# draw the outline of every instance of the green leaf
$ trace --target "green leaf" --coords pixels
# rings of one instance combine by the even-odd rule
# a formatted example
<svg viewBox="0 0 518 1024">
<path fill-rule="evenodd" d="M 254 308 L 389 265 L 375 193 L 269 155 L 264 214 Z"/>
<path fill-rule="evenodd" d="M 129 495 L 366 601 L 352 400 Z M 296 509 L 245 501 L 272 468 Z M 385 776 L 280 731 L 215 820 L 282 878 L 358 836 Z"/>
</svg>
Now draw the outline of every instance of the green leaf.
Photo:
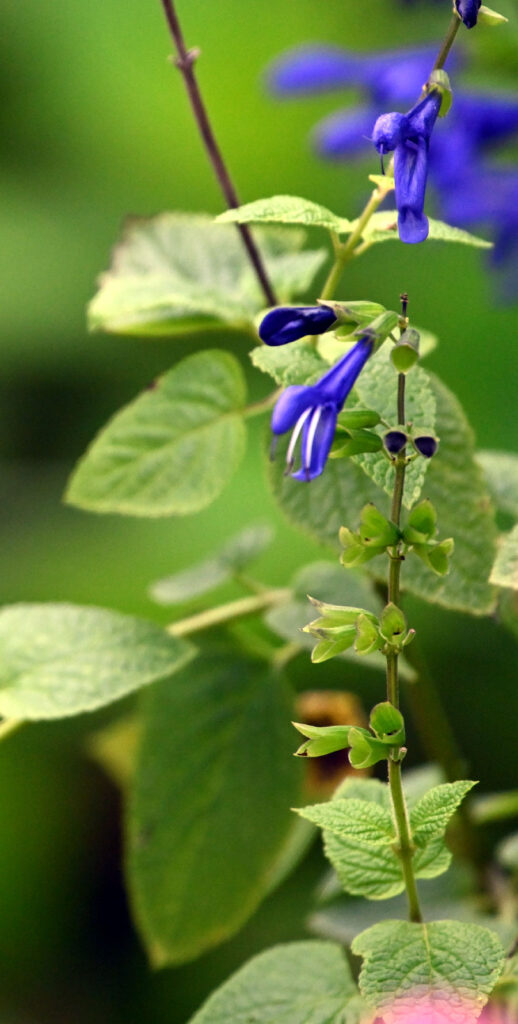
<svg viewBox="0 0 518 1024">
<path fill-rule="evenodd" d="M 490 576 L 490 582 L 496 586 L 518 590 L 518 524 L 507 534 L 503 535 L 500 539 L 495 561 Z"/>
<path fill-rule="evenodd" d="M 407 557 L 402 574 L 402 587 L 428 601 L 474 614 L 490 614 L 496 606 L 496 589 L 487 582 L 493 562 L 496 539 L 496 528 L 493 511 L 481 471 L 474 459 L 474 441 L 472 431 L 456 398 L 435 375 L 429 374 L 437 405 L 437 424 L 441 439 L 440 453 L 431 462 L 427 472 L 425 494 L 436 508 L 441 535 L 455 537 L 455 553 L 449 576 L 437 577 L 415 557 Z M 308 484 L 284 476 L 284 456 L 289 440 L 288 435 L 280 439 L 276 460 L 268 464 L 268 473 L 274 493 L 288 519 L 318 540 L 338 549 L 338 533 L 346 515 L 351 518 L 367 502 L 372 501 L 389 515 L 388 499 L 383 510 L 380 492 L 364 473 L 349 460 L 330 460 L 322 475 Z M 381 579 L 384 572 L 382 560 L 369 564 L 369 569 Z"/>
<path fill-rule="evenodd" d="M 395 841 L 396 837 L 393 822 L 389 811 L 376 803 L 353 798 L 336 799 L 323 804 L 317 804 L 295 809 L 298 814 L 321 828 L 339 836 L 356 839 L 368 846 L 386 846 Z"/>
<path fill-rule="evenodd" d="M 397 210 L 388 210 L 373 214 L 362 234 L 362 239 L 370 244 L 374 244 L 392 240 L 398 241 L 397 220 Z M 487 241 L 466 231 L 429 217 L 429 231 L 428 240 L 435 241 L 454 242 L 472 246 L 478 248 L 491 248 L 493 243 Z M 356 229 L 359 221 L 352 221 L 351 226 L 351 232 Z"/>
<path fill-rule="evenodd" d="M 154 687 L 145 703 L 143 737 L 128 814 L 129 882 L 137 922 L 153 963 L 159 965 L 188 961 L 233 934 L 248 918 L 265 895 L 293 833 L 289 809 L 299 796 L 300 765 L 292 755 L 292 695 L 282 678 L 265 664 L 223 649 L 210 649 L 197 663 L 196 670 L 180 673 L 172 685 Z"/>
<path fill-rule="evenodd" d="M 273 223 L 297 225 L 303 225 L 309 227 L 322 227 L 339 234 L 349 232 L 351 228 L 351 222 L 334 214 L 325 207 L 303 198 L 289 195 L 278 195 L 251 202 L 235 209 L 227 210 L 217 217 L 217 221 L 227 223 Z"/>
<path fill-rule="evenodd" d="M 498 509 L 511 515 L 514 519 L 518 519 L 518 457 L 515 453 L 492 450 L 483 450 L 476 453 L 476 460 L 482 468 L 492 498 Z"/>
<path fill-rule="evenodd" d="M 19 604 L 0 610 L 0 715 L 22 719 L 55 719 L 95 710 L 153 682 L 169 678 L 194 656 L 194 648 L 184 640 L 171 636 L 163 629 L 149 622 L 108 610 L 64 604 Z"/>
<path fill-rule="evenodd" d="M 397 375 L 390 359 L 393 348 L 387 343 L 366 365 L 356 385 L 355 395 L 362 405 L 376 409 L 382 418 L 390 423 L 394 421 L 396 412 Z M 432 429 L 436 426 L 436 403 L 428 372 L 417 366 L 407 378 L 405 403 L 407 419 L 418 428 L 420 424 Z M 392 495 L 394 484 L 394 468 L 383 454 L 364 453 L 353 457 L 355 462 L 388 494 Z M 417 501 L 423 488 L 430 460 L 420 458 L 410 463 L 407 467 L 405 478 L 404 504 L 409 509 Z M 382 425 L 378 430 L 381 436 L 386 428 Z"/>
<path fill-rule="evenodd" d="M 368 1021 L 344 952 L 338 945 L 319 941 L 305 941 L 276 946 L 259 954 L 241 968 L 213 994 L 191 1020 L 190 1024 L 304 1024 L 359 1024 L 359 1020 Z"/>
<path fill-rule="evenodd" d="M 419 924 L 400 921 L 386 921 L 375 925 L 357 936 L 352 945 L 352 952 L 365 958 L 359 981 L 362 994 L 387 1024 L 409 1024 L 419 1018 L 419 1005 L 424 1013 L 437 1024 L 461 1024 L 478 1016 L 504 965 L 504 951 L 496 935 L 488 929 L 477 925 L 448 921 Z"/>
<path fill-rule="evenodd" d="M 433 574 L 418 558 L 408 556 L 402 574 L 403 587 L 428 601 L 478 615 L 491 613 L 495 609 L 496 595 L 494 587 L 487 583 L 493 562 L 496 539 L 496 528 L 493 510 L 482 474 L 474 458 L 474 440 L 472 431 L 458 400 L 435 375 L 430 375 L 437 402 L 437 424 L 441 442 L 439 454 L 432 460 L 427 474 L 425 495 L 436 508 L 440 537 L 455 538 L 455 550 L 449 575 L 440 577 Z"/>
<path fill-rule="evenodd" d="M 400 861 L 391 846 L 371 846 L 353 836 L 340 836 L 328 830 L 323 830 L 324 849 L 336 872 L 346 892 L 372 900 L 391 898 L 404 891 L 405 885 Z M 331 803 L 344 800 L 367 801 L 376 802 L 390 817 L 391 807 L 388 785 L 374 780 L 347 780 L 337 790 Z M 432 840 L 427 846 L 417 851 L 413 859 L 414 874 L 418 878 L 432 878 L 446 871 L 451 861 L 451 854 L 440 837 Z"/>
<path fill-rule="evenodd" d="M 329 370 L 329 365 L 318 353 L 313 346 L 304 339 L 289 344 L 276 347 L 272 347 L 265 344 L 252 349 L 250 356 L 252 363 L 260 370 L 270 375 L 276 382 L 284 387 L 295 384 L 306 384 L 317 379 Z"/>
<path fill-rule="evenodd" d="M 247 253 L 237 232 L 231 225 L 215 224 L 210 216 L 179 213 L 164 213 L 150 219 L 133 219 L 128 222 L 122 239 L 115 249 L 110 269 L 101 276 L 99 290 L 89 306 L 88 315 L 90 329 L 123 334 L 153 335 L 171 335 L 221 326 L 229 326 L 247 329 L 264 304 L 264 297 L 249 264 Z M 278 228 L 257 231 L 257 239 L 267 269 L 281 302 L 305 292 L 327 256 L 325 249 L 301 252 L 305 239 L 304 231 L 287 231 Z"/>
<path fill-rule="evenodd" d="M 410 819 L 413 841 L 419 846 L 423 846 L 431 839 L 443 834 L 450 819 L 466 795 L 477 783 L 467 780 L 463 780 L 452 783 L 445 783 L 437 786 L 427 792 L 412 810 Z"/>
<path fill-rule="evenodd" d="M 260 523 L 246 527 L 228 541 L 211 557 L 190 567 L 183 571 L 162 579 L 153 583 L 149 590 L 150 597 L 159 604 L 168 605 L 177 604 L 206 593 L 240 573 L 245 566 L 259 556 L 272 541 L 273 532 L 270 526 Z"/>
<path fill-rule="evenodd" d="M 154 386 L 117 413 L 100 432 L 74 470 L 65 497 L 69 504 L 94 511 L 154 517 L 192 513 L 206 507 L 221 493 L 243 456 L 245 445 L 245 425 L 241 414 L 245 401 L 245 383 L 239 363 L 232 355 L 222 351 L 213 350 L 190 355 L 157 380 Z"/>
</svg>

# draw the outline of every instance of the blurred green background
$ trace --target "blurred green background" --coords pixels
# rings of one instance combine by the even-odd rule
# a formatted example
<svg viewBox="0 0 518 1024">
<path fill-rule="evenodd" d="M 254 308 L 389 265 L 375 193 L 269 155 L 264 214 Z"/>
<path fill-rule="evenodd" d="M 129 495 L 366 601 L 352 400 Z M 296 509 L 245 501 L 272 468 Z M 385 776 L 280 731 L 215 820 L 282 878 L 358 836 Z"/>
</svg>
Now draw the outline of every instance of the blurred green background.
<svg viewBox="0 0 518 1024">
<path fill-rule="evenodd" d="M 145 596 L 149 582 L 187 564 L 257 516 L 276 525 L 276 542 L 257 567 L 264 579 L 283 584 L 289 571 L 323 552 L 281 521 L 264 483 L 259 423 L 253 421 L 247 458 L 232 484 L 210 509 L 188 520 L 143 521 L 88 515 L 61 506 L 61 495 L 70 467 L 108 416 L 181 356 L 208 343 L 198 336 L 171 343 L 86 335 L 85 309 L 126 213 L 147 215 L 165 209 L 220 211 L 221 200 L 195 131 L 181 82 L 167 58 L 171 51 L 159 0 L 25 1 L 4 0 L 0 71 L 2 87 L 0 189 L 2 312 L 1 442 L 3 499 L 0 505 L 2 601 L 72 600 L 168 619 Z M 299 936 L 321 864 L 317 852 L 262 908 L 240 936 L 193 965 L 152 975 L 130 924 L 122 888 L 119 794 L 84 751 L 83 739 L 110 714 L 61 724 L 26 728 L 0 747 L 0 954 L 3 965 L 0 993 L 0 1019 L 13 1024 L 183 1022 L 212 986 L 252 952 L 276 940 Z M 400 6 L 393 0 L 297 0 L 178 0 L 188 45 L 200 45 L 199 80 L 243 202 L 282 191 L 310 197 L 345 215 L 355 215 L 367 191 L 366 173 L 378 169 L 363 162 L 327 166 L 312 156 L 306 135 L 314 121 L 342 104 L 339 94 L 278 104 L 265 94 L 263 68 L 274 55 L 299 42 L 321 40 L 364 49 L 439 39 L 448 16 L 449 3 Z M 462 398 L 482 446 L 518 449 L 516 307 L 496 305 L 483 255 L 473 249 L 432 245 L 378 247 L 348 271 L 347 296 L 372 298 L 392 306 L 401 289 L 409 292 L 414 320 L 438 334 L 441 344 L 429 363 Z M 414 602 L 412 610 L 473 771 L 484 789 L 518 786 L 514 738 L 498 738 L 499 760 L 488 757 L 488 737 L 497 737 L 500 719 L 518 717 L 515 642 L 493 622 L 446 615 Z M 516 89 L 517 13 L 509 0 L 510 26 L 493 33 L 463 33 L 463 46 L 473 59 L 464 80 Z M 372 675 L 334 665 L 326 676 L 299 657 L 289 670 L 298 686 L 345 686 L 376 699 Z M 220 337 L 221 342 L 246 357 L 245 339 Z M 250 382 L 257 398 L 269 388 L 257 373 Z"/>
</svg>

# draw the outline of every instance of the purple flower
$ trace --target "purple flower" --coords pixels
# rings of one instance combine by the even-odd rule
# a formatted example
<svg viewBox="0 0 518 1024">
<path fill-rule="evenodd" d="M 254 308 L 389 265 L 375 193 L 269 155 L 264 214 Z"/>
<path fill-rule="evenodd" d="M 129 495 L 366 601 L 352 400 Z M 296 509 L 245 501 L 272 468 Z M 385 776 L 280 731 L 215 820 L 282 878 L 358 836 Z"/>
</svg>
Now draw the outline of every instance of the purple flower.
<svg viewBox="0 0 518 1024">
<path fill-rule="evenodd" d="M 409 50 L 394 50 L 360 54 L 336 47 L 322 45 L 318 46 L 308 45 L 288 52 L 277 59 L 269 69 L 268 80 L 270 88 L 276 95 L 286 97 L 340 89 L 349 86 L 363 86 L 373 100 L 381 105 L 391 102 L 408 102 L 420 93 L 436 54 L 436 47 L 425 46 Z"/>
<path fill-rule="evenodd" d="M 263 318 L 259 328 L 259 337 L 267 344 L 271 346 L 279 346 L 296 340 L 308 335 L 318 335 L 327 331 L 336 323 L 336 315 L 330 307 L 323 305 L 311 307 L 279 307 L 272 310 Z"/>
<path fill-rule="evenodd" d="M 332 159 L 342 159 L 344 155 L 351 156 L 364 153 L 372 135 L 372 128 L 378 116 L 378 108 L 374 106 L 364 106 L 334 113 L 320 122 L 316 127 L 313 134 L 314 146 L 322 156 Z"/>
<path fill-rule="evenodd" d="M 481 5 L 481 0 L 455 0 L 455 6 L 460 18 L 468 29 L 476 26 L 479 9 Z"/>
<path fill-rule="evenodd" d="M 337 418 L 355 382 L 374 348 L 374 339 L 371 333 L 366 332 L 348 353 L 314 385 L 288 387 L 282 394 L 276 404 L 272 416 L 271 427 L 274 434 L 280 435 L 293 430 L 287 453 L 287 472 L 291 472 L 294 465 L 294 455 L 299 437 L 301 437 L 301 468 L 291 474 L 296 480 L 309 481 L 322 474 L 333 441 Z"/>
<path fill-rule="evenodd" d="M 430 136 L 441 106 L 441 95 L 439 90 L 433 89 L 405 115 L 398 113 L 385 114 L 378 118 L 374 127 L 372 139 L 381 156 L 394 150 L 394 170 L 396 203 L 398 211 L 399 237 L 406 243 L 414 244 L 425 240 L 429 230 L 427 218 L 423 211 L 428 169 L 428 157 Z"/>
</svg>

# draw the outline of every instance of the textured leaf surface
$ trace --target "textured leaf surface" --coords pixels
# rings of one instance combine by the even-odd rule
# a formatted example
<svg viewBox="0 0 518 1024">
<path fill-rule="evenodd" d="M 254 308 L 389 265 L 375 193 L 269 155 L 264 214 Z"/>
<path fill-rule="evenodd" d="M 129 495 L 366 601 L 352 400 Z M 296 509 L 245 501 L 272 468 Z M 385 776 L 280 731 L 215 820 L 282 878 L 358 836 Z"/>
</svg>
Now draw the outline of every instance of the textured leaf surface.
<svg viewBox="0 0 518 1024">
<path fill-rule="evenodd" d="M 209 505 L 221 492 L 232 475 L 244 453 L 245 427 L 241 412 L 245 402 L 245 383 L 239 363 L 229 353 L 213 350 L 190 355 L 157 380 L 154 385 L 117 413 L 100 432 L 76 467 L 69 483 L 66 498 L 68 503 L 97 512 L 109 512 L 152 517 L 195 512 Z"/>
<path fill-rule="evenodd" d="M 375 925 L 356 937 L 352 946 L 353 952 L 363 957 L 364 962 L 359 981 L 362 994 L 387 1024 L 409 1024 L 425 1016 L 438 1024 L 463 1024 L 479 1015 L 504 965 L 504 952 L 497 936 L 488 929 L 476 925 L 450 921 L 415 924 L 402 921 L 387 921 Z M 426 1008 L 419 1013 L 419 1006 Z"/>
<path fill-rule="evenodd" d="M 210 651 L 196 662 L 195 670 L 180 673 L 171 685 L 154 687 L 145 704 L 144 730 L 129 811 L 129 882 L 138 924 L 154 964 L 185 962 L 231 935 L 243 924 L 263 898 L 292 837 L 292 816 L 289 811 L 299 796 L 300 768 L 293 756 L 291 693 L 281 678 L 262 663 L 222 650 Z"/>
<path fill-rule="evenodd" d="M 389 811 L 378 804 L 359 799 L 351 798 L 333 800 L 327 803 L 311 805 L 297 810 L 298 814 L 320 827 L 337 835 L 358 840 L 364 844 L 376 846 L 387 846 L 396 839 L 393 822 Z"/>
<path fill-rule="evenodd" d="M 158 680 L 169 678 L 192 658 L 195 649 L 184 640 L 173 637 L 154 624 L 109 610 L 65 604 L 19 604 L 0 610 L 0 712 L 3 716 L 24 719 L 54 719 L 93 710 L 117 700 L 129 693 Z"/>
<path fill-rule="evenodd" d="M 460 780 L 453 783 L 445 783 L 435 787 L 426 793 L 412 810 L 410 820 L 413 838 L 417 845 L 422 846 L 431 839 L 443 834 L 450 819 L 460 805 L 463 799 L 476 783 L 468 780 Z"/>
<path fill-rule="evenodd" d="M 216 218 L 218 222 L 251 223 L 275 223 L 322 227 L 337 233 L 343 233 L 351 230 L 351 222 L 334 214 L 325 207 L 303 198 L 289 195 L 278 195 L 263 199 L 254 201 L 235 209 L 225 211 Z"/>
<path fill-rule="evenodd" d="M 302 339 L 286 346 L 272 347 L 265 344 L 257 347 L 251 351 L 250 356 L 253 365 L 262 371 L 269 374 L 279 385 L 286 386 L 294 384 L 306 384 L 317 379 L 329 369 L 329 364 L 318 353 L 312 345 Z"/>
<path fill-rule="evenodd" d="M 370 845 L 360 838 L 358 834 L 340 835 L 324 829 L 324 849 L 347 893 L 373 900 L 385 899 L 398 895 L 405 887 L 400 861 L 390 845 Z M 370 800 L 383 814 L 383 820 L 391 819 L 391 806 L 388 785 L 374 780 L 348 779 L 337 791 L 329 807 L 337 801 L 341 804 L 350 800 L 355 804 Z M 413 859 L 414 872 L 417 878 L 432 878 L 446 871 L 451 861 L 451 854 L 440 837 L 430 841 L 427 845 L 417 851 Z"/>
<path fill-rule="evenodd" d="M 471 428 L 457 399 L 435 375 L 430 374 L 437 402 L 437 427 L 441 445 L 428 470 L 423 496 L 431 500 L 437 511 L 440 538 L 454 537 L 455 550 L 451 560 L 451 569 L 448 576 L 438 578 L 416 557 L 407 558 L 402 575 L 403 586 L 425 599 L 452 608 L 478 614 L 490 614 L 496 606 L 496 591 L 488 582 L 494 556 L 497 534 L 493 509 L 482 473 L 474 458 L 474 440 Z"/>
<path fill-rule="evenodd" d="M 449 576 L 437 577 L 414 555 L 406 559 L 402 575 L 403 587 L 428 601 L 475 614 L 490 614 L 496 605 L 496 590 L 487 582 L 492 568 L 496 541 L 494 513 L 482 473 L 474 458 L 474 441 L 472 432 L 457 398 L 431 373 L 429 377 L 437 405 L 437 428 L 441 441 L 439 451 L 428 468 L 423 496 L 432 501 L 437 510 L 440 537 L 455 537 L 455 548 Z M 284 475 L 285 454 L 289 440 L 288 434 L 280 440 L 275 461 L 269 463 L 269 478 L 275 495 L 289 520 L 321 541 L 338 548 L 338 530 L 342 524 L 354 529 L 358 524 L 358 510 L 370 500 L 385 514 L 389 514 L 389 500 L 351 460 L 329 460 L 322 475 L 308 484 Z M 383 558 L 369 562 L 369 570 L 382 579 L 386 570 Z"/>
<path fill-rule="evenodd" d="M 150 595 L 157 603 L 167 605 L 179 603 L 208 592 L 231 578 L 262 553 L 274 538 L 272 528 L 265 524 L 255 524 L 245 528 L 228 541 L 211 557 L 183 571 L 157 581 L 150 588 Z"/>
<path fill-rule="evenodd" d="M 429 231 L 428 240 L 460 243 L 474 247 L 487 249 L 492 247 L 492 243 L 468 232 L 429 217 Z M 397 227 L 397 210 L 388 210 L 375 213 L 371 218 L 362 235 L 363 238 L 373 244 L 393 240 L 397 241 L 399 237 Z M 351 226 L 351 230 L 355 229 L 357 221 L 353 221 Z"/>
<path fill-rule="evenodd" d="M 359 399 L 361 405 L 376 410 L 382 419 L 397 426 L 396 404 L 397 374 L 390 360 L 391 343 L 387 342 L 367 364 L 357 383 L 355 394 Z M 417 365 L 407 377 L 405 403 L 407 420 L 412 422 L 415 429 L 422 427 L 433 432 L 436 425 L 436 402 L 428 373 Z M 394 469 L 382 453 L 363 453 L 354 457 L 354 461 L 388 494 L 392 496 L 394 485 Z M 430 461 L 419 457 L 407 466 L 405 478 L 404 503 L 408 509 L 417 501 L 421 493 Z M 381 425 L 377 430 L 382 435 L 386 428 Z"/>
<path fill-rule="evenodd" d="M 306 941 L 278 946 L 259 954 L 237 972 L 214 993 L 191 1020 L 191 1024 L 355 1024 L 360 1018 L 365 1021 L 364 1009 L 343 951 L 336 944 L 314 941 Z"/>
<path fill-rule="evenodd" d="M 518 455 L 510 452 L 491 450 L 478 451 L 475 458 L 483 470 L 491 496 L 497 508 L 518 520 Z"/>
<path fill-rule="evenodd" d="M 490 576 L 490 582 L 497 586 L 518 590 L 518 526 L 515 526 L 510 533 L 503 536 L 500 540 L 495 561 Z"/>
<path fill-rule="evenodd" d="M 110 269 L 102 275 L 98 292 L 90 304 L 88 314 L 91 329 L 124 334 L 170 335 L 222 325 L 248 328 L 259 310 L 264 307 L 264 297 L 250 268 L 246 251 L 236 230 L 230 225 L 215 224 L 212 217 L 177 213 L 164 213 L 150 219 L 134 219 L 128 223 L 123 238 L 114 251 Z M 327 255 L 325 250 L 300 251 L 305 239 L 304 231 L 287 231 L 278 228 L 257 231 L 257 240 L 280 301 L 286 301 L 306 290 Z"/>
</svg>

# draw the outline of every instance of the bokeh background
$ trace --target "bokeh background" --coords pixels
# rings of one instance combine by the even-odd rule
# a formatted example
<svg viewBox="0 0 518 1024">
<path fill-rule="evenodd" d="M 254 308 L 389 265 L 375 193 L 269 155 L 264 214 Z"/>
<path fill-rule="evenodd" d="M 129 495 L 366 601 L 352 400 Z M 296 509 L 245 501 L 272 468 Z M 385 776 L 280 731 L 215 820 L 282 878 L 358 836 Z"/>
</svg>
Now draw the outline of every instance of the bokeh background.
<svg viewBox="0 0 518 1024">
<path fill-rule="evenodd" d="M 234 481 L 210 509 L 188 520 L 145 521 L 88 515 L 62 506 L 61 497 L 70 468 L 108 416 L 181 356 L 208 344 L 203 337 L 153 342 L 86 334 L 85 309 L 126 213 L 147 215 L 166 209 L 220 211 L 221 200 L 197 136 L 180 79 L 168 59 L 171 51 L 159 0 L 41 0 L 37 3 L 3 0 L 0 72 L 1 88 L 0 227 L 2 366 L 0 385 L 1 459 L 1 589 L 3 602 L 71 600 L 167 619 L 147 598 L 148 583 L 188 564 L 257 516 L 276 525 L 276 540 L 257 566 L 262 578 L 281 584 L 296 566 L 324 553 L 282 520 L 265 488 L 259 424 L 254 420 L 247 457 Z M 317 850 L 235 939 L 192 965 L 153 974 L 130 924 L 121 876 L 120 804 L 117 789 L 87 752 L 88 736 L 116 711 L 63 724 L 29 727 L 5 741 L 0 749 L 0 1019 L 11 1024 L 140 1024 L 141 1020 L 182 1024 L 210 989 L 251 953 L 278 940 L 299 936 L 321 866 Z M 280 103 L 267 95 L 263 69 L 274 56 L 297 43 L 317 40 L 365 50 L 440 39 L 449 15 L 449 3 L 339 0 L 177 0 L 188 44 L 202 48 L 197 74 L 243 202 L 282 191 L 306 196 L 353 217 L 367 193 L 366 173 L 377 171 L 376 160 L 327 165 L 313 156 L 306 135 L 316 119 L 356 98 L 354 92 Z M 517 305 L 500 306 L 484 254 L 464 247 L 431 245 L 377 247 L 348 271 L 347 295 L 372 298 L 392 306 L 401 289 L 409 291 L 413 317 L 441 338 L 430 363 L 460 395 L 482 446 L 518 450 Z M 515 739 L 507 723 L 518 718 L 516 641 L 493 622 L 432 611 L 415 601 L 411 609 L 474 774 L 485 790 L 518 786 Z M 512 0 L 497 5 L 512 19 L 508 27 L 462 34 L 462 45 L 471 58 L 462 81 L 517 90 L 518 14 Z M 372 675 L 343 667 L 309 671 L 305 655 L 289 668 L 298 686 L 344 686 L 376 699 Z M 220 337 L 222 343 L 247 356 L 244 339 Z M 257 398 L 268 390 L 268 382 L 255 374 L 250 383 Z M 518 146 L 508 146 L 501 159 L 518 162 Z"/>
</svg>

